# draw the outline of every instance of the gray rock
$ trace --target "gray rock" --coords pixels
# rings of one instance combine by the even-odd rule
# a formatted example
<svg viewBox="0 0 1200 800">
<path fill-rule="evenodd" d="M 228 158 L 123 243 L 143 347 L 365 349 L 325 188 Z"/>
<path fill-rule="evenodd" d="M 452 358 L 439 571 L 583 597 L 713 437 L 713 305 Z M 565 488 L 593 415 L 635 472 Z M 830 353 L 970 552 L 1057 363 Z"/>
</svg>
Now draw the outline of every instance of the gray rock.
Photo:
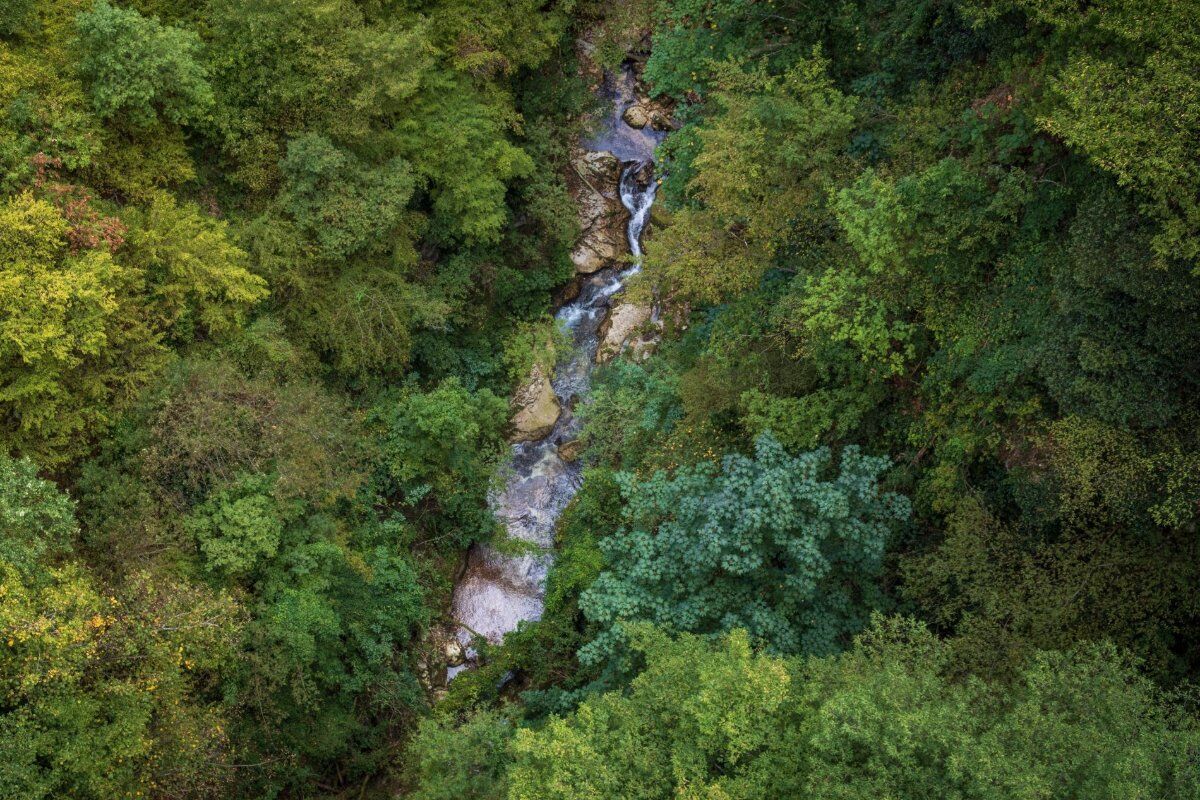
<svg viewBox="0 0 1200 800">
<path fill-rule="evenodd" d="M 631 127 L 639 130 L 645 128 L 647 124 L 652 124 L 653 120 L 653 116 L 643 107 L 639 105 L 634 105 L 625 110 L 622 117 L 625 123 Z"/>
<path fill-rule="evenodd" d="M 621 163 L 612 153 L 600 151 L 578 153 L 572 160 L 568 183 L 579 204 L 579 224 L 582 234 L 570 256 L 578 274 L 590 274 L 616 263 L 625 252 L 624 227 L 627 213 L 619 198 Z"/>
<path fill-rule="evenodd" d="M 517 410 L 511 420 L 512 432 L 509 440 L 513 442 L 535 441 L 544 437 L 553 429 L 561 411 L 560 405 L 549 380 L 536 365 L 531 372 L 529 381 L 516 392 L 511 405 Z"/>
<path fill-rule="evenodd" d="M 627 343 L 651 319 L 651 310 L 649 306 L 621 302 L 614 307 L 601 327 L 602 338 L 595 357 L 597 363 L 607 362 L 622 351 Z"/>
</svg>

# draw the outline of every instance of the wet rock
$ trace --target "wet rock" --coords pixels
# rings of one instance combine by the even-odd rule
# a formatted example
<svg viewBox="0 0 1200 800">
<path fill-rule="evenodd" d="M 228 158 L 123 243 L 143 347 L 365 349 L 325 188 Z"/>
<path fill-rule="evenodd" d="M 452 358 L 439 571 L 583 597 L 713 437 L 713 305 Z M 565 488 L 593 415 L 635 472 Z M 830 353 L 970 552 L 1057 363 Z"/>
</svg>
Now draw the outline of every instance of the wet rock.
<svg viewBox="0 0 1200 800">
<path fill-rule="evenodd" d="M 633 175 L 634 180 L 639 188 L 647 187 L 651 181 L 656 180 L 655 166 L 652 162 L 648 161 L 639 166 Z"/>
<path fill-rule="evenodd" d="M 469 572 L 456 589 L 453 609 L 454 617 L 484 637 L 492 644 L 499 644 L 507 633 L 516 629 L 521 621 L 541 619 L 543 604 L 541 595 L 528 592 L 506 580 L 506 575 L 481 570 Z"/>
<path fill-rule="evenodd" d="M 514 428 L 526 428 L 523 438 L 554 436 L 513 448 L 503 489 L 490 496 L 490 506 L 507 533 L 505 547 L 474 546 L 468 553 L 463 571 L 456 577 L 450 616 L 456 623 L 464 664 L 444 668 L 447 679 L 478 664 L 479 656 L 470 648 L 476 635 L 495 645 L 523 622 L 538 620 L 543 613 L 546 578 L 552 563 L 557 520 L 579 487 L 580 467 L 565 459 L 579 456 L 578 427 L 566 409 L 560 408 L 544 376 L 534 374 L 514 399 Z M 634 85 L 638 65 L 625 64 L 619 72 L 602 76 L 592 57 L 595 39 L 586 37 L 577 42 L 583 74 L 607 103 L 589 144 L 575 149 L 563 176 L 579 208 L 581 235 L 572 255 L 585 302 L 570 309 L 575 333 L 592 344 L 598 313 L 622 285 L 623 277 L 600 268 L 627 264 L 626 224 L 630 216 L 620 198 L 621 161 L 647 162 L 663 135 L 649 127 L 636 130 L 622 121 L 621 111 L 631 105 L 658 109 Z M 605 326 L 612 354 L 643 341 L 649 311 L 621 310 L 619 305 Z M 590 365 L 586 349 L 555 373 L 565 406 L 575 406 L 574 392 L 587 390 Z M 523 676 L 512 676 L 505 691 L 515 692 L 523 688 Z M 631 205 L 644 210 L 649 193 L 638 193 Z M 443 666 L 441 639 L 433 654 L 439 667 Z M 536 413 L 539 405 L 548 413 Z"/>
<path fill-rule="evenodd" d="M 621 117 L 627 125 L 639 130 L 645 128 L 647 124 L 652 124 L 653 119 L 650 113 L 641 105 L 634 105 L 626 109 Z"/>
<path fill-rule="evenodd" d="M 577 460 L 582 450 L 582 442 L 578 439 L 574 439 L 560 444 L 557 449 L 559 457 L 567 462 L 573 462 Z"/>
<path fill-rule="evenodd" d="M 580 239 L 571 255 L 578 274 L 590 274 L 616 263 L 625 251 L 624 227 L 627 215 L 619 195 L 621 163 L 612 153 L 601 151 L 578 152 L 571 162 L 571 169 L 568 175 L 568 185 L 579 206 Z"/>
<path fill-rule="evenodd" d="M 561 409 L 550 382 L 539 367 L 535 366 L 531 373 L 530 380 L 515 393 L 512 404 L 517 410 L 511 420 L 512 431 L 509 441 L 516 442 L 535 441 L 544 437 L 550 433 L 558 419 Z"/>
<path fill-rule="evenodd" d="M 659 110 L 653 110 L 649 115 L 649 123 L 652 129 L 658 131 L 670 131 L 675 128 L 669 115 Z"/>
<path fill-rule="evenodd" d="M 601 325 L 600 332 L 601 340 L 595 357 L 596 363 L 604 363 L 610 360 L 624 349 L 626 343 L 650 321 L 651 311 L 649 306 L 622 302 L 614 306 L 605 322 Z"/>
<path fill-rule="evenodd" d="M 552 299 L 552 304 L 554 308 L 560 308 L 572 302 L 578 298 L 582 290 L 582 282 L 580 274 L 576 274 L 574 277 L 556 291 Z"/>
<path fill-rule="evenodd" d="M 652 99 L 645 95 L 639 86 L 639 95 L 637 99 L 636 106 L 640 108 L 646 120 L 646 124 L 654 131 L 663 132 L 678 130 L 680 126 L 674 119 L 674 105 L 670 99 L 663 97 Z"/>
</svg>

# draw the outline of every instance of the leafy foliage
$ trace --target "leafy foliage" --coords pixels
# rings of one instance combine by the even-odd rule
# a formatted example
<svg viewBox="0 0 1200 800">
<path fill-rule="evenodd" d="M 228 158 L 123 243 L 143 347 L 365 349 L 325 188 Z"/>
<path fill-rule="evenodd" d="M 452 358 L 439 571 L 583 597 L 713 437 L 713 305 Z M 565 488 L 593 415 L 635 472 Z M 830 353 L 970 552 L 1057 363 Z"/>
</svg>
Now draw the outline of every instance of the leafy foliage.
<svg viewBox="0 0 1200 800">
<path fill-rule="evenodd" d="M 152 357 L 156 349 L 151 333 L 122 320 L 121 291 L 127 287 L 130 275 L 103 249 L 72 253 L 67 242 L 68 222 L 52 204 L 25 194 L 7 199 L 0 208 L 0 248 L 5 263 L 0 282 L 0 398 L 3 402 L 4 429 L 10 448 L 52 464 L 80 452 L 81 441 L 101 430 L 108 420 L 110 404 L 120 399 L 126 386 L 137 385 L 145 367 L 137 363 L 138 356 Z"/>
<path fill-rule="evenodd" d="M 309 134 L 289 141 L 287 155 L 280 165 L 287 186 L 281 198 L 284 207 L 295 220 L 300 228 L 317 240 L 323 257 L 336 260 L 369 248 L 377 249 L 388 240 L 401 219 L 414 188 L 410 170 L 402 160 L 396 159 L 378 170 L 372 170 L 319 135 Z"/>
<path fill-rule="evenodd" d="M 662 399 L 645 386 L 621 398 L 626 408 L 675 406 L 690 437 L 681 460 L 670 436 L 639 434 L 620 466 L 647 472 L 661 464 L 710 458 L 770 429 L 793 448 L 859 444 L 894 456 L 896 486 L 914 499 L 914 527 L 897 540 L 882 578 L 950 636 L 965 670 L 1008 675 L 1030 649 L 1066 649 L 1078 641 L 1115 640 L 1135 651 L 1155 677 L 1170 683 L 1195 673 L 1197 616 L 1191 593 L 1195 428 L 1194 283 L 1191 166 L 1180 148 L 1194 126 L 1189 42 L 1198 26 L 1194 7 L 1118 3 L 954 2 L 853 3 L 824 9 L 778 0 L 768 10 L 756 3 L 659 3 L 646 77 L 653 90 L 672 96 L 684 127 L 664 142 L 669 226 L 649 239 L 642 292 L 663 302 L 677 341 L 649 371 L 675 383 Z M 592 439 L 630 437 L 631 426 L 605 431 L 597 414 Z M 596 411 L 609 408 L 602 382 Z"/>
<path fill-rule="evenodd" d="M 622 477 L 626 525 L 599 544 L 608 565 L 580 600 L 585 615 L 611 631 L 589 645 L 581 657 L 594 659 L 610 647 L 622 620 L 647 620 L 674 630 L 708 634 L 741 627 L 777 652 L 827 654 L 862 626 L 871 609 L 880 602 L 875 585 L 892 525 L 908 516 L 908 503 L 900 496 L 879 491 L 876 483 L 887 462 L 848 448 L 841 456 L 836 476 L 828 477 L 832 459 L 827 449 L 792 457 L 767 433 L 758 438 L 753 459 L 736 454 L 724 457 L 719 472 L 711 463 L 679 470 L 672 478 L 661 472 L 642 484 Z"/>
<path fill-rule="evenodd" d="M 0 528 L 4 533 L 0 543 L 0 558 L 18 574 L 28 577 L 38 574 L 40 565 L 50 563 L 67 552 L 77 531 L 74 504 L 52 484 L 38 477 L 36 467 L 29 461 L 0 456 Z"/>
<path fill-rule="evenodd" d="M 474 717 L 465 725 L 455 727 L 443 718 L 431 718 L 423 721 L 410 747 L 410 756 L 413 766 L 412 779 L 417 788 L 409 796 L 423 800 L 452 800 L 457 797 L 472 800 L 498 800 L 507 796 L 507 767 L 510 761 L 509 742 L 513 732 L 512 724 L 497 714 L 482 713 Z"/>
<path fill-rule="evenodd" d="M 1195 681 L 1200 660 L 1196 522 L 1200 485 L 1197 331 L 1197 13 L 1194 2 L 987 0 L 721 0 L 403 0 L 15 0 L 0 7 L 0 796 L 23 797 L 382 797 L 411 789 L 419 796 L 1194 797 L 1196 736 L 1187 692 L 1159 693 Z M 573 276 L 578 214 L 564 178 L 582 132 L 595 59 L 613 67 L 629 56 L 645 92 L 680 124 L 659 149 L 660 193 L 634 298 L 657 303 L 665 337 L 651 358 L 605 366 L 580 406 L 583 487 L 563 517 L 542 620 L 487 648 L 421 724 L 440 687 L 439 636 L 462 549 L 494 534 L 487 496 L 504 453 L 505 398 L 533 363 L 549 370 L 562 344 L 546 311 L 553 291 Z M 872 608 L 898 605 L 935 627 L 937 639 L 909 622 L 880 623 L 842 653 Z"/>
<path fill-rule="evenodd" d="M 954 681 L 945 674 L 946 648 L 913 622 L 880 621 L 845 655 L 823 659 L 786 660 L 753 651 L 745 632 L 737 631 L 715 643 L 685 635 L 676 640 L 647 627 L 635 628 L 635 645 L 645 653 L 647 665 L 626 693 L 613 692 L 593 698 L 568 717 L 552 719 L 543 729 L 516 732 L 509 798 L 624 797 L 670 798 L 686 792 L 725 797 L 762 798 L 782 795 L 827 798 L 950 796 L 981 798 L 1024 796 L 1031 791 L 1042 797 L 1192 797 L 1196 725 L 1174 720 L 1153 689 L 1110 648 L 1096 647 L 1069 654 L 1044 654 L 1028 660 L 1012 686 Z M 1135 733 L 1125 726 L 1136 719 Z"/>
<path fill-rule="evenodd" d="M 89 85 L 94 109 L 102 119 L 113 119 L 140 127 L 151 127 L 160 122 L 182 125 L 200 122 L 213 104 L 213 94 L 200 56 L 201 44 L 199 37 L 191 31 L 161 24 L 157 19 L 144 17 L 136 10 L 115 7 L 105 0 L 96 0 L 91 10 L 78 14 L 77 24 L 82 55 L 78 68 Z"/>
<path fill-rule="evenodd" d="M 167 193 L 158 193 L 144 212 L 136 211 L 129 215 L 130 235 L 122 260 L 140 271 L 147 286 L 148 304 L 156 316 L 151 323 L 156 330 L 168 331 L 176 338 L 189 339 L 200 335 L 221 336 L 238 329 L 245 323 L 248 310 L 267 297 L 267 286 L 261 278 L 249 272 L 247 254 L 231 242 L 226 223 L 204 215 L 194 204 L 180 205 Z"/>
<path fill-rule="evenodd" d="M 5 458 L 0 537 L 0 660 L 0 756 L 0 788 L 8 795 L 35 798 L 73 795 L 100 798 L 170 789 L 200 795 L 219 790 L 226 780 L 207 765 L 231 750 L 220 711 L 198 700 L 197 690 L 212 683 L 234 653 L 238 607 L 228 595 L 133 573 L 120 589 L 108 595 L 78 563 L 63 560 L 76 527 L 73 504 L 51 485 L 37 479 L 28 463 Z"/>
<path fill-rule="evenodd" d="M 489 536 L 495 524 L 485 498 L 503 445 L 502 430 L 507 420 L 507 404 L 486 388 L 471 394 L 458 381 L 450 379 L 428 393 L 410 392 L 378 414 L 383 427 L 380 463 L 385 491 L 397 494 L 400 505 L 434 538 L 460 545 Z"/>
<path fill-rule="evenodd" d="M 499 459 L 516 361 L 553 358 L 544 321 L 550 293 L 569 273 L 576 218 L 563 176 L 585 92 L 570 63 L 571 4 L 430 2 L 55 0 L 5 5 L 0 14 L 0 460 L 0 556 L 9 626 L 42 638 L 6 653 L 1 794 L 25 797 L 263 797 L 371 792 L 426 705 L 428 688 L 418 681 L 423 637 L 450 584 L 457 548 L 492 534 L 487 496 Z M 37 475 L 42 469 L 79 500 L 78 524 L 68 501 Z"/>
<path fill-rule="evenodd" d="M 685 298 L 711 303 L 750 288 L 758 282 L 780 244 L 793 228 L 805 226 L 804 218 L 818 209 L 839 158 L 831 144 L 846 136 L 854 119 L 855 100 L 842 94 L 828 81 L 825 62 L 815 55 L 778 77 L 759 71 L 743 71 L 731 63 L 720 70 L 713 103 L 721 112 L 715 123 L 697 130 L 698 150 L 687 170 L 692 177 L 685 190 L 695 204 L 687 206 L 649 252 L 648 273 Z"/>
</svg>

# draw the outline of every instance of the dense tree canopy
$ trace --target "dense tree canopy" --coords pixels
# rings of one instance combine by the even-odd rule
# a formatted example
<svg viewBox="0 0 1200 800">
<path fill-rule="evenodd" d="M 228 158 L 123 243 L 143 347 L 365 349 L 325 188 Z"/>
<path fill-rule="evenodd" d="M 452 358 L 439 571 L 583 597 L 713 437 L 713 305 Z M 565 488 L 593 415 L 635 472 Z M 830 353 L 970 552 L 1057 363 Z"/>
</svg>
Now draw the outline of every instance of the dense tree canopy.
<svg viewBox="0 0 1200 800">
<path fill-rule="evenodd" d="M 456 729 L 452 719 L 422 732 L 413 754 L 454 731 L 479 744 L 466 762 L 475 774 L 503 774 L 481 797 L 1076 797 L 1194 797 L 1196 753 L 1188 693 L 1197 676 L 1196 381 L 1195 122 L 1195 57 L 1200 8 L 1195 3 L 1093 2 L 699 2 L 646 0 L 605 16 L 597 53 L 635 52 L 647 91 L 673 109 L 678 126 L 659 148 L 661 213 L 632 297 L 659 303 L 665 338 L 654 358 L 624 360 L 603 371 L 585 404 L 586 483 L 559 527 L 560 547 L 545 617 L 536 629 L 514 636 L 482 679 L 451 688 L 450 709 L 489 708 Z M 796 581 L 811 573 L 762 542 L 791 541 L 790 491 L 761 492 L 755 479 L 724 481 L 731 459 L 756 476 L 749 455 L 768 432 L 785 459 L 888 454 L 887 489 L 911 500 L 911 521 L 869 541 L 882 560 L 831 583 L 923 618 L 937 635 L 898 622 L 870 632 L 842 655 L 780 659 L 770 651 L 804 652 L 764 634 L 761 609 L 784 613 L 805 591 L 774 594 L 774 569 Z M 504 699 L 486 685 L 506 669 L 525 678 L 524 725 L 494 716 Z M 425 757 L 417 784 L 464 785 L 458 768 Z M 836 652 L 863 623 L 864 603 L 822 650 Z M 643 622 L 709 635 L 695 640 L 637 627 Z M 617 628 L 624 636 L 623 670 L 610 669 Z M 713 632 L 741 632 L 714 651 Z"/>
<path fill-rule="evenodd" d="M 580 600 L 585 616 L 610 631 L 588 647 L 587 657 L 594 658 L 611 644 L 621 620 L 642 619 L 676 630 L 707 634 L 740 627 L 776 652 L 824 654 L 835 651 L 846 636 L 857 631 L 879 600 L 876 584 L 893 525 L 908 515 L 907 501 L 898 495 L 879 492 L 876 482 L 887 461 L 846 450 L 833 470 L 828 449 L 791 457 L 769 433 L 757 439 L 754 459 L 730 454 L 718 468 L 706 462 L 668 478 L 662 471 L 643 484 L 622 476 L 626 524 L 600 544 L 607 566 Z"/>
<path fill-rule="evenodd" d="M 213 105 L 212 91 L 200 57 L 201 41 L 194 32 L 161 24 L 157 19 L 144 17 L 137 10 L 114 7 L 105 0 L 98 0 L 90 10 L 79 14 L 77 24 L 82 55 L 78 68 L 88 86 L 95 111 L 100 118 L 141 127 L 150 127 L 161 121 L 180 125 L 199 122 Z"/>
<path fill-rule="evenodd" d="M 80 564 L 68 557 L 76 528 L 74 504 L 51 484 L 37 478 L 29 462 L 0 457 L 0 632 L 5 641 L 0 649 L 0 757 L 0 790 L 12 797 L 117 796 L 129 792 L 155 793 L 167 787 L 201 795 L 223 781 L 204 765 L 230 751 L 221 711 L 204 703 L 198 689 L 212 682 L 232 657 L 238 607 L 229 595 L 185 583 L 151 580 L 147 574 L 134 573 L 110 594 Z"/>
<path fill-rule="evenodd" d="M 1196 725 L 1175 719 L 1156 690 L 1110 647 L 1090 646 L 1074 652 L 1037 654 L 1024 663 L 1015 682 L 1000 685 L 951 677 L 947 647 L 911 620 L 879 620 L 845 653 L 837 657 L 785 659 L 754 651 L 744 630 L 713 641 L 685 635 L 675 639 L 645 625 L 634 628 L 632 638 L 647 664 L 626 691 L 593 696 L 569 716 L 553 718 L 537 729 L 512 730 L 503 720 L 483 714 L 462 728 L 428 725 L 414 744 L 422 755 L 423 797 L 440 797 L 439 787 L 455 787 L 471 798 L 694 797 L 768 798 L 772 797 L 857 798 L 897 797 L 1022 798 L 1123 797 L 1194 798 Z M 434 759 L 433 747 L 454 748 L 453 742 L 473 744 L 455 760 Z"/>
<path fill-rule="evenodd" d="M 309 796 L 375 788 L 393 750 L 428 703 L 417 677 L 422 636 L 445 599 L 457 551 L 495 531 L 486 498 L 501 452 L 507 394 L 532 358 L 509 345 L 544 317 L 551 290 L 569 274 L 574 214 L 560 171 L 577 130 L 581 98 L 567 46 L 571 5 L 419 3 L 59 0 L 5 5 L 0 17 L 0 453 L 0 570 L 3 583 L 3 756 L 0 796 L 159 797 Z"/>
<path fill-rule="evenodd" d="M 0 4 L 0 790 L 2 798 L 756 798 L 1192 798 L 1200 785 L 1194 687 L 1200 672 L 1200 165 L 1200 3 L 1144 0 L 620 0 L 14 0 Z M 561 437 L 534 449 L 530 492 L 579 491 L 555 523 L 555 552 L 541 613 L 499 643 L 473 642 L 469 668 L 447 685 L 447 667 L 463 656 L 448 609 L 470 547 L 512 552 L 490 505 L 507 472 L 509 399 L 536 368 L 549 375 L 573 344 L 554 319 L 554 303 L 588 288 L 569 257 L 580 237 L 578 152 L 604 114 L 604 71 L 627 69 L 655 137 L 658 190 L 640 267 L 620 302 L 649 304 L 641 341 L 562 397 Z"/>
</svg>

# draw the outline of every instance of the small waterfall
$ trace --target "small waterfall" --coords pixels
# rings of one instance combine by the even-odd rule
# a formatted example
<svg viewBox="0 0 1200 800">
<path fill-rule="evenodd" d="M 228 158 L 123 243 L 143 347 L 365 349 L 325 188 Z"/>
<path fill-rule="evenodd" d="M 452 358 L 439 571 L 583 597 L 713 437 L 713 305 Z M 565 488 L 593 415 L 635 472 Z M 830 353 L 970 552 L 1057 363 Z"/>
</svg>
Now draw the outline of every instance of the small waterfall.
<svg viewBox="0 0 1200 800">
<path fill-rule="evenodd" d="M 649 219 L 651 208 L 655 199 L 658 183 L 653 177 L 652 162 L 643 161 L 633 163 L 625 167 L 620 178 L 619 192 L 622 203 L 630 213 L 631 217 L 627 227 L 627 237 L 630 251 L 635 260 L 634 270 L 638 269 L 638 263 L 643 253 L 641 245 L 641 234 Z M 638 185 L 637 178 L 641 173 L 649 173 L 649 178 L 643 188 Z"/>
<path fill-rule="evenodd" d="M 492 512 L 505 527 L 508 537 L 531 545 L 527 553 L 513 555 L 483 544 L 470 550 L 466 571 L 454 589 L 452 613 L 459 626 L 457 638 L 467 650 L 468 663 L 476 656 L 468 647 L 475 634 L 497 643 L 521 622 L 541 618 L 546 578 L 551 562 L 556 520 L 581 486 L 581 464 L 561 458 L 558 447 L 578 437 L 580 424 L 572 412 L 576 402 L 587 394 L 600 337 L 598 331 L 613 297 L 623 289 L 627 279 L 640 270 L 641 240 L 659 184 L 654 178 L 652 155 L 660 136 L 644 134 L 625 125 L 620 116 L 632 97 L 633 72 L 626 70 L 615 94 L 614 111 L 608 125 L 623 128 L 609 130 L 606 136 L 623 144 L 619 157 L 626 158 L 619 182 L 620 200 L 630 215 L 626 232 L 633 265 L 623 268 L 605 268 L 590 276 L 576 299 L 560 308 L 555 317 L 572 338 L 573 348 L 557 363 L 552 386 L 563 410 L 553 430 L 541 440 L 513 445 L 505 486 L 491 498 Z M 448 669 L 448 681 L 470 663 Z"/>
</svg>

